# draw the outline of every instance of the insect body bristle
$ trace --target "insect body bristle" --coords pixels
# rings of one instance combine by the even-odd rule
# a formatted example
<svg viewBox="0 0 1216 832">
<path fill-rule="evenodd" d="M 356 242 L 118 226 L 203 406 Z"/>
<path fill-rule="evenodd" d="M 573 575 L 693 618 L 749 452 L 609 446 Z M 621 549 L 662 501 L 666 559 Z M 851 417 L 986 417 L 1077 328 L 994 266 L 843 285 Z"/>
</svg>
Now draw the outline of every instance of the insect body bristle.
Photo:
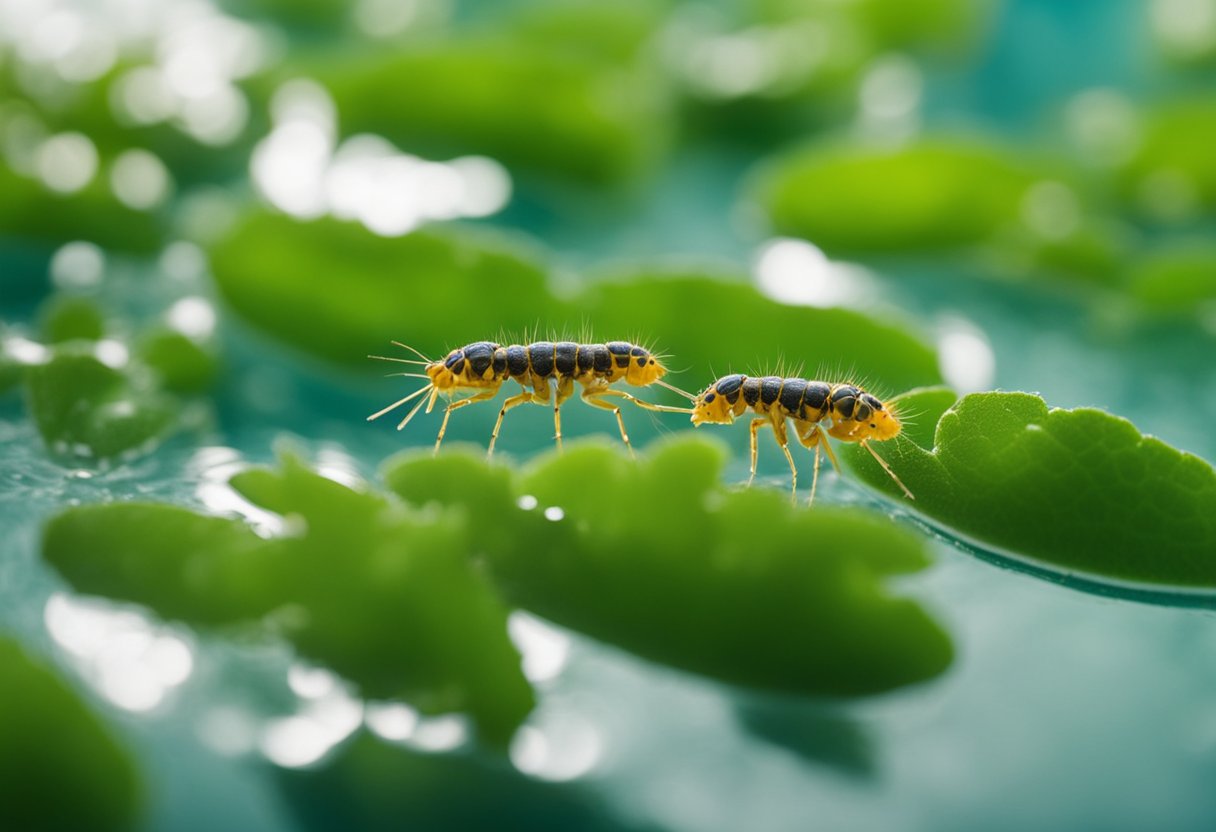
<svg viewBox="0 0 1216 832">
<path fill-rule="evenodd" d="M 623 442 L 633 452 L 616 399 L 622 398 L 642 408 L 660 412 L 692 413 L 689 407 L 680 408 L 646 402 L 611 385 L 621 382 L 637 388 L 657 384 L 691 401 L 692 395 L 661 379 L 668 370 L 652 350 L 639 346 L 637 340 L 596 342 L 570 340 L 553 335 L 537 341 L 535 332 L 520 343 L 502 337 L 499 341 L 477 341 L 449 351 L 441 360 L 431 360 L 419 351 L 400 342 L 393 343 L 412 352 L 423 361 L 386 356 L 369 356 L 374 359 L 425 367 L 425 374 L 405 372 L 390 375 L 423 378 L 429 382 L 426 386 L 368 418 L 373 419 L 422 396 L 397 427 L 402 428 L 423 408 L 430 414 L 440 396 L 448 398 L 435 446 L 437 451 L 442 441 L 452 412 L 467 405 L 492 399 L 507 381 L 518 382 L 523 391 L 508 398 L 501 407 L 487 451 L 491 453 L 505 414 L 515 406 L 527 402 L 554 407 L 555 436 L 561 448 L 560 408 L 576 391 L 590 405 L 614 412 Z"/>
<path fill-rule="evenodd" d="M 911 500 L 912 494 L 881 456 L 871 447 L 871 443 L 892 439 L 901 433 L 903 423 L 896 411 L 860 385 L 849 382 L 828 382 L 780 374 L 755 376 L 735 374 L 720 377 L 693 399 L 692 420 L 694 424 L 729 424 L 750 410 L 754 416 L 750 424 L 751 482 L 755 477 L 757 453 L 757 430 L 766 426 L 771 429 L 790 466 L 792 481 L 792 499 L 797 493 L 797 470 L 788 447 L 790 436 L 816 454 L 810 500 L 814 499 L 821 451 L 839 471 L 829 438 L 862 445 Z"/>
<path fill-rule="evenodd" d="M 392 344 L 408 350 L 416 355 L 421 359 L 428 364 L 434 363 L 432 360 L 415 348 L 400 342 L 393 340 Z"/>
</svg>

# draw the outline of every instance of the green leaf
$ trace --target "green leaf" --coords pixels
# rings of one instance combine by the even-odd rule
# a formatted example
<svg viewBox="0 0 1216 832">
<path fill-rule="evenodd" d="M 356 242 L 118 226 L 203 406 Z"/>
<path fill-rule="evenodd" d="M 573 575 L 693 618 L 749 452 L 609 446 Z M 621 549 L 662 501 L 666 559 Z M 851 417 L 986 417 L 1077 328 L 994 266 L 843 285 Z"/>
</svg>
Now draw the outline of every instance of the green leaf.
<svg viewBox="0 0 1216 832">
<path fill-rule="evenodd" d="M 686 439 L 666 443 L 641 462 L 632 462 L 620 448 L 587 443 L 547 457 L 515 480 L 514 499 L 502 491 L 502 477 L 476 458 L 449 453 L 437 458 L 413 454 L 389 464 L 385 479 L 410 501 L 420 496 L 467 507 L 478 521 L 479 537 L 497 586 L 513 604 L 656 661 L 741 685 L 815 695 L 869 694 L 934 677 L 948 667 L 952 652 L 948 638 L 917 603 L 887 594 L 886 577 L 919 569 L 928 563 L 923 541 L 880 517 L 860 511 L 792 508 L 784 495 L 765 490 L 728 491 L 721 482 L 722 449 L 709 442 Z M 437 481 L 444 485 L 431 494 L 423 484 Z M 469 484 L 465 490 L 453 487 L 460 477 Z"/>
<path fill-rule="evenodd" d="M 322 79 L 338 106 L 344 133 L 374 133 L 425 157 L 446 159 L 471 153 L 489 156 L 511 168 L 555 175 L 597 185 L 622 180 L 648 166 L 665 146 L 673 124 L 660 76 L 630 63 L 615 64 L 535 38 L 525 42 L 506 37 L 481 37 L 413 45 L 403 49 L 342 56 L 341 62 L 315 63 L 296 69 Z"/>
<path fill-rule="evenodd" d="M 712 381 L 708 371 L 760 374 L 777 371 L 776 362 L 795 367 L 810 375 L 831 374 L 848 367 L 865 367 L 869 383 L 894 391 L 941 381 L 935 350 L 905 329 L 848 309 L 789 306 L 765 297 L 750 285 L 707 277 L 697 273 L 683 274 L 641 269 L 587 286 L 577 303 L 604 337 L 617 337 L 615 333 L 645 333 L 644 339 L 657 343 L 675 368 L 696 367 L 682 375 L 676 383 L 700 390 Z M 690 299 L 695 299 L 695 308 L 690 314 Z"/>
<path fill-rule="evenodd" d="M 1149 113 L 1140 127 L 1141 137 L 1136 152 L 1119 171 L 1126 198 L 1150 218 L 1165 222 L 1186 220 L 1201 212 L 1216 209 L 1216 155 L 1210 152 L 1216 142 L 1216 104 L 1209 97 L 1169 104 Z"/>
<path fill-rule="evenodd" d="M 107 505 L 68 510 L 47 525 L 43 554 L 78 590 L 144 603 L 162 615 L 205 626 L 250 621 L 271 613 L 280 631 L 301 652 L 356 683 L 364 697 L 404 700 L 426 713 L 468 712 L 487 741 L 502 746 L 534 706 L 532 694 L 506 630 L 507 610 L 470 557 L 472 530 L 463 512 L 411 512 L 374 494 L 356 491 L 319 476 L 288 458 L 279 472 L 258 469 L 239 474 L 232 483 L 246 498 L 284 517 L 284 535 L 262 541 L 241 522 L 203 516 L 169 506 Z"/>
<path fill-rule="evenodd" d="M 772 163 L 759 179 L 756 195 L 777 233 L 806 238 L 832 255 L 935 250 L 980 243 L 1018 218 L 1021 202 L 1029 187 L 1046 175 L 1007 152 L 978 142 L 937 139 L 895 149 L 859 148 L 854 144 L 814 145 L 794 152 Z"/>
<path fill-rule="evenodd" d="M 83 506 L 60 513 L 45 525 L 42 547 L 43 557 L 82 592 L 144 604 L 161 616 L 207 626 L 227 625 L 257 619 L 283 601 L 278 589 L 281 574 L 291 567 L 280 545 L 261 539 L 241 520 L 204 516 L 177 506 L 134 502 Z"/>
<path fill-rule="evenodd" d="M 1193 316 L 1203 304 L 1216 300 L 1216 244 L 1198 241 L 1190 243 L 1177 244 L 1148 255 L 1133 267 L 1129 276 L 1129 293 L 1146 311 L 1160 315 Z"/>
<path fill-rule="evenodd" d="M 9 237 L 37 243 L 49 250 L 75 240 L 87 240 L 107 249 L 143 254 L 154 254 L 163 239 L 163 228 L 160 220 L 152 214 L 133 210 L 118 202 L 102 179 L 73 194 L 61 194 L 50 191 L 38 181 L 19 176 L 0 163 L 0 192 L 5 195 L 0 201 L 0 238 Z"/>
<path fill-rule="evenodd" d="M 56 674 L 25 655 L 13 640 L 0 637 L 0 766 L 0 828 L 11 830 L 122 830 L 135 828 L 142 793 L 132 759 L 71 689 Z"/>
<path fill-rule="evenodd" d="M 175 420 L 177 408 L 173 402 L 150 385 L 129 373 L 111 368 L 89 353 L 59 351 L 47 363 L 27 368 L 26 383 L 31 414 L 46 444 L 55 452 L 98 458 L 108 458 L 157 440 L 167 432 Z"/>
<path fill-rule="evenodd" d="M 925 425 L 937 423 L 931 442 L 923 426 L 876 447 L 916 497 L 906 505 L 963 536 L 1070 575 L 1079 572 L 1105 579 L 1187 587 L 1216 587 L 1216 472 L 1207 462 L 1140 433 L 1130 422 L 1094 409 L 1049 409 L 1040 397 L 1023 393 L 970 394 L 949 407 L 952 394 L 932 389 L 904 396 L 893 403 Z M 841 455 L 865 482 L 896 497 L 899 489 L 861 448 L 847 445 Z"/>
<path fill-rule="evenodd" d="M 43 306 L 40 311 L 43 335 L 48 343 L 60 343 L 72 340 L 98 341 L 105 335 L 105 321 L 101 310 L 93 300 L 82 297 L 58 294 L 52 296 Z"/>
<path fill-rule="evenodd" d="M 175 330 L 165 328 L 151 331 L 140 338 L 137 348 L 137 354 L 142 363 L 157 373 L 164 387 L 170 391 L 187 394 L 204 392 L 214 382 L 219 370 L 218 360 L 210 346 Z"/>
<path fill-rule="evenodd" d="M 432 357 L 472 341 L 496 338 L 522 339 L 529 330 L 571 338 L 589 327 L 597 339 L 640 338 L 672 356 L 668 366 L 767 371 L 778 356 L 793 364 L 805 363 L 808 372 L 852 366 L 872 368 L 872 380 L 894 390 L 941 381 L 934 351 L 909 332 L 849 310 L 786 306 L 763 296 L 741 279 L 637 269 L 591 284 L 567 299 L 556 297 L 541 266 L 501 243 L 464 227 L 433 228 L 388 241 L 354 225 L 330 221 L 300 223 L 283 216 L 252 216 L 213 252 L 213 266 L 221 291 L 240 314 L 284 340 L 326 358 L 371 366 L 366 354 L 387 349 L 390 339 L 403 340 Z M 811 334 L 814 344 L 804 353 L 791 353 L 790 333 Z M 688 381 L 671 379 L 688 388 L 711 382 L 702 370 Z M 689 314 L 690 298 L 696 300 L 696 314 Z"/>
<path fill-rule="evenodd" d="M 555 302 L 547 290 L 544 271 L 522 247 L 478 230 L 433 228 L 392 239 L 381 238 L 355 224 L 330 220 L 302 223 L 281 215 L 255 214 L 239 225 L 212 251 L 212 267 L 220 290 L 236 311 L 283 340 L 335 361 L 367 365 L 368 350 L 386 350 L 391 339 L 403 340 L 430 355 L 440 354 L 455 344 L 487 339 L 507 325 L 536 325 L 538 315 L 548 315 Z M 458 307 L 459 316 L 448 314 Z"/>
</svg>

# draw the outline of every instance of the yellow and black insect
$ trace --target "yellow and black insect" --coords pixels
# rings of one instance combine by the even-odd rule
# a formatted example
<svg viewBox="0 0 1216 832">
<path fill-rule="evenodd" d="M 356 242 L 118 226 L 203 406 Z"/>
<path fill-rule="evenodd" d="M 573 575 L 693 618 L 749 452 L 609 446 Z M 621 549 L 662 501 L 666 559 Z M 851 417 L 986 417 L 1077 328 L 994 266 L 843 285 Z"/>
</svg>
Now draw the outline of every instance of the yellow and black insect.
<svg viewBox="0 0 1216 832">
<path fill-rule="evenodd" d="M 490 438 L 488 453 L 492 454 L 506 413 L 517 405 L 529 402 L 554 406 L 555 439 L 560 450 L 562 438 L 560 408 L 574 392 L 576 381 L 581 387 L 580 396 L 588 404 L 614 412 L 624 443 L 633 452 L 619 407 L 607 398 L 622 398 L 644 408 L 664 412 L 692 413 L 689 408 L 676 408 L 643 401 L 610 386 L 618 381 L 640 387 L 657 384 L 690 399 L 691 395 L 661 380 L 667 371 L 661 361 L 647 349 L 621 340 L 604 344 L 581 344 L 565 341 L 547 341 L 505 346 L 488 341 L 476 342 L 452 351 L 441 361 L 431 360 L 412 347 L 393 341 L 396 345 L 415 353 L 422 361 L 387 356 L 368 356 L 376 359 L 424 366 L 424 373 L 398 373 L 427 380 L 429 384 L 368 417 L 371 421 L 416 398 L 424 396 L 398 424 L 398 431 L 404 428 L 424 404 L 429 414 L 439 395 L 474 394 L 448 403 L 435 445 L 437 452 L 443 440 L 451 413 L 464 406 L 492 399 L 509 378 L 519 383 L 524 391 L 505 399 Z"/>
<path fill-rule="evenodd" d="M 874 396 L 851 384 L 838 384 L 775 376 L 752 377 L 733 373 L 720 378 L 694 398 L 691 419 L 694 425 L 705 423 L 729 423 L 749 409 L 758 415 L 750 424 L 751 476 L 749 483 L 755 478 L 757 455 L 757 429 L 769 424 L 792 470 L 794 496 L 797 488 L 797 470 L 788 446 L 787 420 L 793 422 L 799 443 L 815 452 L 814 469 L 810 499 L 813 503 L 819 468 L 821 447 L 825 450 L 834 468 L 839 472 L 839 465 L 826 436 L 849 442 L 857 442 L 870 453 L 911 500 L 913 496 L 869 442 L 889 440 L 900 433 L 901 423 L 897 415 Z M 831 425 L 825 431 L 823 423 L 830 419 Z"/>
</svg>

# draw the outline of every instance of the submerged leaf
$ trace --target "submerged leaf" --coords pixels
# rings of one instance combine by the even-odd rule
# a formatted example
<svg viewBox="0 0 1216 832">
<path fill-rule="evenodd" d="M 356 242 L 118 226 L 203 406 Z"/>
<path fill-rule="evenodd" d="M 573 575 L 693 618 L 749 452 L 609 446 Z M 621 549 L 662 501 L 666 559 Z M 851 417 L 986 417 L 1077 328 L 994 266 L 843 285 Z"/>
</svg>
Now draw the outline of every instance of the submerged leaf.
<svg viewBox="0 0 1216 832">
<path fill-rule="evenodd" d="M 722 452 L 717 445 L 695 439 L 669 442 L 640 463 L 629 460 L 621 449 L 591 444 L 546 457 L 516 481 L 514 499 L 501 491 L 501 480 L 476 459 L 450 454 L 437 458 L 412 454 L 388 467 L 388 483 L 413 502 L 426 492 L 425 482 L 452 480 L 458 469 L 471 485 L 465 491 L 445 486 L 428 498 L 466 506 L 485 532 L 480 541 L 497 584 L 513 604 L 656 661 L 742 685 L 807 694 L 846 695 L 872 693 L 931 678 L 949 666 L 952 651 L 948 638 L 917 603 L 889 595 L 882 585 L 887 576 L 919 569 L 928 564 L 923 542 L 880 517 L 860 511 L 791 508 L 785 496 L 764 490 L 729 492 L 721 482 Z M 492 492 L 477 483 L 495 482 Z"/>
<path fill-rule="evenodd" d="M 75 694 L 56 674 L 27 657 L 13 641 L 0 637 L 0 769 L 0 828 L 11 830 L 123 830 L 135 827 L 141 788 L 131 759 Z"/>
<path fill-rule="evenodd" d="M 1140 433 L 1130 422 L 1095 409 L 1049 409 L 1040 397 L 1023 393 L 970 394 L 951 406 L 953 394 L 932 390 L 913 393 L 895 402 L 906 411 L 915 411 L 923 424 L 937 424 L 931 441 L 923 429 L 877 446 L 916 497 L 907 506 L 968 537 L 1058 569 L 1112 579 L 1189 587 L 1216 587 L 1216 472 L 1207 462 Z M 898 488 L 862 449 L 850 445 L 842 449 L 842 457 L 869 484 L 895 497 Z"/>
</svg>

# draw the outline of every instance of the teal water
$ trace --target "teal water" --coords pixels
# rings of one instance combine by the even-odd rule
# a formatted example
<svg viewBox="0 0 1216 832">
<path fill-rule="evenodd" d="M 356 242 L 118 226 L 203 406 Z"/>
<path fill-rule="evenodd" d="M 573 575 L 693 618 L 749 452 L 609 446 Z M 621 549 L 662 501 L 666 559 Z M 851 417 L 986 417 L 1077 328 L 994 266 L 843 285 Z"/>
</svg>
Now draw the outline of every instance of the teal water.
<svg viewBox="0 0 1216 832">
<path fill-rule="evenodd" d="M 532 726 L 549 739 L 550 759 L 587 773 L 540 796 L 518 786 L 517 776 L 465 752 L 418 754 L 422 767 L 466 760 L 467 793 L 437 793 L 433 800 L 493 801 L 501 820 L 524 817 L 557 828 L 704 830 L 1080 830 L 1212 830 L 1216 814 L 1216 612 L 1091 594 L 995 564 L 948 540 L 934 538 L 935 567 L 900 585 L 941 619 L 954 638 L 958 657 L 948 674 L 927 685 L 859 702 L 790 702 L 762 698 L 657 667 L 573 634 L 560 672 L 544 684 Z M 221 480 L 235 465 L 268 461 L 285 436 L 341 476 L 374 480 L 378 463 L 404 444 L 429 445 L 435 422 L 418 422 L 402 435 L 362 418 L 392 396 L 382 382 L 325 369 L 227 319 L 222 336 L 228 372 L 211 405 L 152 455 L 102 471 L 64 468 L 47 458 L 15 395 L 0 400 L 0 628 L 57 664 L 137 754 L 150 791 L 145 830 L 292 830 L 348 828 L 372 806 L 388 807 L 369 828 L 434 828 L 434 807 L 421 797 L 395 803 L 385 794 L 414 792 L 418 772 L 360 768 L 364 747 L 347 738 L 304 774 L 276 766 L 256 750 L 216 741 L 234 713 L 257 726 L 309 707 L 310 698 L 288 682 L 293 659 L 280 644 L 172 629 L 194 656 L 190 673 L 149 711 L 118 707 L 48 628 L 48 603 L 66 587 L 38 558 L 39 525 L 64 504 L 136 497 L 224 509 Z M 881 308 L 935 338 L 946 320 L 964 320 L 984 334 L 995 358 L 992 388 L 1040 391 L 1053 406 L 1101 406 L 1185 450 L 1216 460 L 1216 371 L 1211 334 L 1192 324 L 1147 329 L 1124 326 L 1070 291 L 974 279 L 974 267 L 922 260 L 876 264 Z M 1035 135 L 1063 96 L 1097 83 L 1142 90 L 1158 83 L 1137 50 L 1132 2 L 1007 3 L 976 73 L 931 83 L 926 116 L 944 121 L 964 109 L 978 122 L 1019 135 Z M 516 206 L 503 219 L 536 235 L 572 268 L 623 258 L 674 255 L 746 266 L 760 241 L 730 209 L 751 156 L 738 148 L 707 147 L 684 158 L 610 223 Z M 516 411 L 499 449 L 523 460 L 549 446 L 550 415 L 539 408 Z M 484 443 L 496 414 L 472 407 L 453 421 L 448 440 Z M 608 430 L 603 414 L 572 406 L 563 418 L 569 436 Z M 683 426 L 638 413 L 629 424 L 638 445 Z M 730 477 L 746 478 L 746 435 L 741 427 L 718 435 L 734 449 Z M 827 476 L 824 500 L 874 502 L 858 486 Z M 762 480 L 781 488 L 788 473 L 774 447 L 761 449 Z M 791 333 L 792 348 L 814 355 L 814 333 Z M 121 282 L 105 290 L 125 297 Z M 29 315 L 22 305 L 8 319 Z"/>
</svg>

